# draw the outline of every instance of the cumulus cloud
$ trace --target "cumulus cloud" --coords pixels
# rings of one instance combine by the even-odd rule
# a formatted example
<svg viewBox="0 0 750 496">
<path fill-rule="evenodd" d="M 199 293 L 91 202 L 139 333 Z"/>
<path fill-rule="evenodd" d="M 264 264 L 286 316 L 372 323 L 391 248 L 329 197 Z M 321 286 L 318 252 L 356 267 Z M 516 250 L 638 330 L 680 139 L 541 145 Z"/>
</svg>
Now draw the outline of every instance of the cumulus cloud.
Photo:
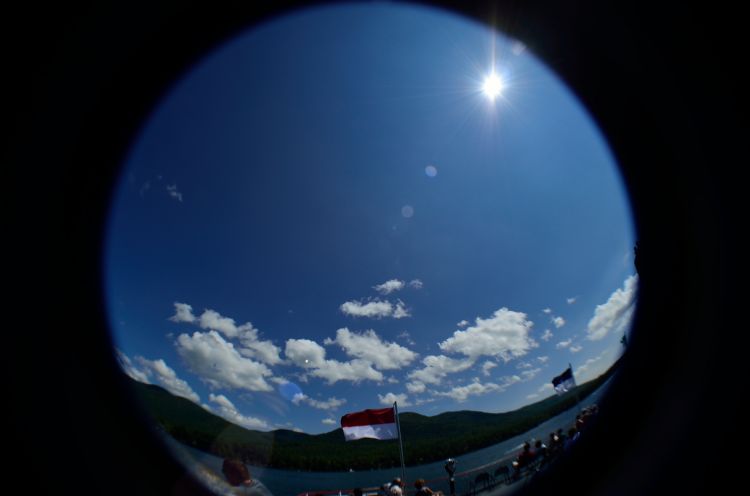
<svg viewBox="0 0 750 496">
<path fill-rule="evenodd" d="M 322 401 L 314 399 L 302 393 L 299 393 L 294 395 L 292 400 L 296 405 L 305 404 L 314 408 L 324 410 L 335 410 L 337 409 L 346 403 L 346 399 L 340 399 L 333 397 L 329 398 L 328 400 Z"/>
<path fill-rule="evenodd" d="M 237 350 L 244 356 L 253 358 L 272 366 L 282 363 L 280 355 L 280 349 L 270 341 L 259 339 L 259 331 L 249 322 L 238 326 L 234 319 L 223 316 L 214 310 L 207 309 L 198 317 L 192 314 L 192 306 L 182 303 L 174 303 L 176 314 L 169 319 L 175 322 L 184 322 L 196 324 L 204 330 L 218 331 L 228 338 L 233 339 L 239 339 L 241 347 Z"/>
<path fill-rule="evenodd" d="M 547 314 L 551 314 L 552 312 L 551 308 L 546 308 L 542 310 L 543 312 L 543 313 Z"/>
<path fill-rule="evenodd" d="M 538 359 L 537 360 L 544 364 L 549 360 L 549 357 L 547 356 L 540 356 L 536 358 Z"/>
<path fill-rule="evenodd" d="M 419 381 L 411 381 L 406 383 L 406 387 L 408 392 L 412 394 L 416 394 L 425 392 L 426 388 L 425 384 Z"/>
<path fill-rule="evenodd" d="M 569 348 L 572 343 L 572 339 L 567 339 L 569 340 L 560 341 L 562 342 L 557 343 L 556 348 L 559 349 Z"/>
<path fill-rule="evenodd" d="M 192 335 L 182 334 L 178 337 L 175 343 L 177 351 L 190 369 L 214 388 L 243 389 L 251 391 L 272 391 L 273 389 L 265 379 L 272 376 L 271 370 L 264 364 L 242 356 L 232 343 L 227 342 L 216 330 L 205 333 L 196 332 Z"/>
<path fill-rule="evenodd" d="M 402 302 L 399 299 L 395 305 L 389 301 L 374 300 L 366 303 L 355 301 L 347 301 L 340 306 L 341 312 L 348 316 L 374 318 L 379 319 L 385 317 L 390 317 L 398 319 L 411 316 Z"/>
<path fill-rule="evenodd" d="M 566 322 L 563 317 L 558 316 L 556 317 L 551 318 L 551 320 L 555 326 L 558 329 L 564 326 Z"/>
<path fill-rule="evenodd" d="M 424 368 L 415 370 L 409 373 L 407 377 L 412 380 L 427 384 L 440 384 L 443 378 L 450 373 L 455 373 L 464 371 L 471 367 L 475 362 L 473 358 L 463 359 L 455 359 L 442 355 L 431 355 L 424 358 L 422 361 Z"/>
<path fill-rule="evenodd" d="M 327 418 L 323 418 L 321 422 L 326 425 L 337 425 L 337 421 L 335 419 Z"/>
<path fill-rule="evenodd" d="M 224 317 L 214 310 L 207 309 L 199 318 L 199 324 L 201 328 L 205 329 L 218 331 L 230 338 L 235 338 L 239 336 L 240 331 L 232 318 Z M 252 328 L 252 326 L 248 323 L 242 329 Z"/>
<path fill-rule="evenodd" d="M 381 370 L 396 370 L 408 365 L 416 359 L 417 353 L 395 343 L 382 341 L 373 329 L 359 334 L 351 331 L 347 328 L 342 328 L 337 330 L 335 341 L 328 338 L 323 343 L 327 345 L 338 344 L 348 356 L 362 359 L 368 361 Z"/>
<path fill-rule="evenodd" d="M 487 319 L 477 317 L 474 326 L 469 327 L 462 331 L 455 331 L 452 337 L 438 344 L 443 351 L 463 354 L 471 358 L 476 358 L 482 356 L 496 356 L 501 358 L 506 362 L 514 358 L 524 356 L 530 349 L 539 346 L 529 335 L 533 323 L 526 318 L 526 314 L 502 308 L 494 312 L 493 316 Z"/>
<path fill-rule="evenodd" d="M 542 385 L 538 390 L 539 393 L 550 392 L 554 391 L 554 387 L 551 382 L 547 382 Z"/>
<path fill-rule="evenodd" d="M 409 286 L 414 289 L 418 289 L 416 290 L 422 289 L 424 285 L 422 281 L 418 279 L 414 279 L 409 282 Z"/>
<path fill-rule="evenodd" d="M 268 340 L 263 340 L 259 339 L 258 330 L 251 327 L 244 329 L 240 328 L 239 342 L 242 346 L 239 350 L 242 355 L 247 357 L 254 358 L 271 366 L 279 364 L 283 362 L 280 356 L 281 349 Z"/>
<path fill-rule="evenodd" d="M 286 343 L 285 354 L 292 364 L 307 370 L 309 375 L 324 379 L 330 384 L 343 380 L 357 382 L 364 380 L 371 380 L 379 382 L 383 380 L 383 374 L 372 367 L 372 363 L 366 360 L 358 358 L 348 362 L 340 362 L 336 360 L 330 360 L 325 358 L 326 353 L 324 348 L 315 342 L 304 339 L 289 339 Z"/>
<path fill-rule="evenodd" d="M 545 330 L 542 336 L 541 335 L 541 339 L 545 341 L 545 342 L 550 340 L 554 335 L 549 329 L 545 329 Z"/>
<path fill-rule="evenodd" d="M 482 367 L 482 371 L 485 376 L 489 376 L 490 374 L 490 370 L 493 368 L 497 367 L 499 365 L 495 362 L 491 361 L 488 360 L 483 363 Z"/>
<path fill-rule="evenodd" d="M 401 407 L 412 406 L 407 400 L 407 394 L 396 394 L 389 392 L 385 396 L 378 394 L 378 398 L 381 405 L 391 405 L 396 401 Z"/>
<path fill-rule="evenodd" d="M 169 196 L 180 202 L 184 201 L 183 200 L 182 195 L 183 194 L 178 191 L 177 187 L 176 183 L 175 185 L 167 185 L 166 189 L 167 189 Z"/>
<path fill-rule="evenodd" d="M 405 308 L 404 303 L 399 300 L 396 304 L 393 311 L 392 317 L 396 319 L 406 318 L 411 316 L 410 312 Z"/>
<path fill-rule="evenodd" d="M 372 364 L 367 361 L 359 359 L 356 359 L 349 362 L 341 362 L 334 360 L 327 360 L 318 368 L 309 373 L 311 375 L 325 380 L 330 384 L 340 381 L 351 381 L 356 383 L 365 380 L 369 380 L 379 382 L 383 381 L 383 374 L 372 367 Z"/>
<path fill-rule="evenodd" d="M 233 423 L 249 429 L 264 430 L 271 430 L 272 428 L 267 422 L 261 419 L 242 415 L 231 401 L 226 396 L 210 394 L 209 399 L 215 406 L 210 408 L 210 410 L 225 419 Z"/>
<path fill-rule="evenodd" d="M 566 300 L 569 305 L 576 303 L 577 299 L 577 297 L 570 297 L 572 298 L 567 298 Z"/>
<path fill-rule="evenodd" d="M 123 353 L 119 350 L 116 350 L 117 354 L 117 358 L 120 365 L 124 372 L 133 379 L 140 382 L 147 384 L 151 384 L 151 382 L 146 371 L 142 370 L 135 366 L 128 356 Z"/>
<path fill-rule="evenodd" d="M 295 365 L 302 368 L 309 369 L 320 367 L 325 361 L 326 351 L 322 346 L 313 341 L 305 339 L 290 339 L 286 341 L 285 356 Z"/>
<path fill-rule="evenodd" d="M 570 351 L 571 353 L 575 353 L 580 352 L 583 348 L 583 347 L 579 345 L 575 345 L 570 347 Z"/>
<path fill-rule="evenodd" d="M 179 323 L 184 322 L 192 323 L 196 321 L 196 317 L 192 314 L 192 308 L 189 304 L 174 302 L 175 314 L 169 320 Z"/>
<path fill-rule="evenodd" d="M 634 275 L 627 278 L 624 283 L 623 288 L 618 288 L 610 297 L 607 302 L 596 307 L 594 315 L 588 324 L 587 333 L 588 340 L 600 340 L 607 336 L 610 332 L 623 332 L 630 324 L 635 307 L 637 286 L 638 280 L 637 276 Z"/>
<path fill-rule="evenodd" d="M 381 294 L 387 295 L 393 292 L 398 291 L 404 288 L 405 284 L 403 281 L 396 279 L 392 279 L 380 284 L 372 287 Z"/>
<path fill-rule="evenodd" d="M 467 385 L 456 387 L 444 392 L 437 392 L 436 395 L 451 398 L 458 402 L 464 402 L 471 396 L 478 396 L 487 394 L 493 392 L 503 392 L 507 386 L 501 385 L 494 383 L 483 383 L 476 381 Z"/>
<path fill-rule="evenodd" d="M 462 320 L 456 324 L 458 328 L 463 328 L 469 325 L 469 322 L 466 320 Z"/>
<path fill-rule="evenodd" d="M 539 368 L 536 368 L 538 369 L 528 370 L 524 370 L 521 374 L 522 381 L 526 382 L 529 381 L 533 380 L 539 373 L 543 369 Z"/>
<path fill-rule="evenodd" d="M 141 356 L 135 358 L 135 365 L 124 353 L 118 352 L 118 356 L 125 371 L 130 377 L 141 382 L 149 384 L 158 384 L 174 395 L 186 398 L 196 403 L 200 403 L 200 397 L 185 380 L 179 378 L 174 370 L 165 363 L 164 359 L 149 360 Z"/>
</svg>

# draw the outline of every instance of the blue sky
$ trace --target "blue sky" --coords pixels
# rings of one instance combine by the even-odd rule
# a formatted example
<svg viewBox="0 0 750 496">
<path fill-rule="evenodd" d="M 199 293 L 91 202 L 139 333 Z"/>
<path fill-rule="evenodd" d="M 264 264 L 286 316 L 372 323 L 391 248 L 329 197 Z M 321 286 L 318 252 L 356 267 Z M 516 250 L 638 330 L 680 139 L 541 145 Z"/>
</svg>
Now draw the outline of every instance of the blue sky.
<svg viewBox="0 0 750 496">
<path fill-rule="evenodd" d="M 260 429 L 289 428 L 315 433 L 333 430 L 344 413 L 399 402 L 400 409 L 429 415 L 452 410 L 507 411 L 553 394 L 550 381 L 571 363 L 579 383 L 597 376 L 616 359 L 635 304 L 634 233 L 627 197 L 614 160 L 600 132 L 573 94 L 521 43 L 451 14 L 406 5 L 374 4 L 318 8 L 280 18 L 245 33 L 213 51 L 173 86 L 146 122 L 126 161 L 112 203 L 104 264 L 111 328 L 119 359 L 130 376 L 168 388 L 243 426 Z M 503 82 L 502 92 L 494 100 L 482 91 L 483 80 L 494 68 Z"/>
</svg>

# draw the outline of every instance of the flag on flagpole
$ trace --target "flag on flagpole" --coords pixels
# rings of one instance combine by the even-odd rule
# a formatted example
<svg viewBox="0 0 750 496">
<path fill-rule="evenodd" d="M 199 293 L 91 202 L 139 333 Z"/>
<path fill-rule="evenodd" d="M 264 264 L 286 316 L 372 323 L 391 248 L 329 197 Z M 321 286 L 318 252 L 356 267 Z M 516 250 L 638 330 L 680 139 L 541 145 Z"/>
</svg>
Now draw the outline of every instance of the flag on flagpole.
<svg viewBox="0 0 750 496">
<path fill-rule="evenodd" d="M 553 378 L 552 383 L 554 388 L 558 395 L 561 395 L 570 390 L 576 387 L 576 385 L 571 366 L 569 366 L 563 373 Z"/>
<path fill-rule="evenodd" d="M 385 408 L 383 409 L 370 409 L 359 412 L 350 413 L 345 415 L 341 418 L 341 425 L 346 441 L 356 440 L 363 438 L 371 438 L 381 440 L 394 439 L 398 439 L 398 429 L 396 423 L 394 408 Z"/>
</svg>

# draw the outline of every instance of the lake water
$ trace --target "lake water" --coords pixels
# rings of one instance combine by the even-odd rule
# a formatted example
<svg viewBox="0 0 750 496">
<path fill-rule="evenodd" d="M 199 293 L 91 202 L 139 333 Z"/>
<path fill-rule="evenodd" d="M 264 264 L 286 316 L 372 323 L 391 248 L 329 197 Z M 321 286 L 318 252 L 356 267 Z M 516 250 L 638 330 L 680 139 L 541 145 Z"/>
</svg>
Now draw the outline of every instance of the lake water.
<svg viewBox="0 0 750 496">
<path fill-rule="evenodd" d="M 401 468 L 350 472 L 308 472 L 283 470 L 247 465 L 254 479 L 258 480 L 275 496 L 292 496 L 309 493 L 310 495 L 323 493 L 332 494 L 348 494 L 352 488 L 379 486 L 401 475 Z M 457 456 L 456 479 L 456 489 L 459 493 L 467 490 L 476 473 L 470 472 L 486 465 L 492 465 L 485 470 L 492 472 L 501 463 L 509 464 L 522 447 L 524 442 L 539 439 L 546 443 L 550 433 L 561 427 L 567 433 L 568 428 L 574 425 L 576 415 L 580 410 L 576 407 L 558 415 L 523 434 L 486 448 L 473 452 Z M 426 479 L 433 490 L 441 490 L 448 494 L 448 485 L 443 461 L 406 468 L 406 481 L 412 481 L 421 478 Z M 212 473 L 215 479 L 220 479 L 223 459 L 212 455 L 180 444 L 178 449 L 187 455 L 188 462 L 197 463 L 203 473 Z M 580 403 L 582 408 L 598 402 L 609 385 L 609 380 Z"/>
</svg>

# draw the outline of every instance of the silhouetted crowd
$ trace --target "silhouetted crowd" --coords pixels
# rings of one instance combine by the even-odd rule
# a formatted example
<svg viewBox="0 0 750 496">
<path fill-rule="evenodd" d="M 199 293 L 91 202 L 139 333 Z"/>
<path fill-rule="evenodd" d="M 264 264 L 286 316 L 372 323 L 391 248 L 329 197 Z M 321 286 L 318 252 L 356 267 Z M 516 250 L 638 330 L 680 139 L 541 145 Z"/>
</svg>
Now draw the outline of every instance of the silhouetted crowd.
<svg viewBox="0 0 750 496">
<path fill-rule="evenodd" d="M 548 465 L 554 458 L 567 451 L 575 444 L 590 421 L 598 412 L 598 406 L 595 404 L 583 409 L 576 417 L 575 423 L 568 430 L 566 434 L 562 428 L 549 434 L 549 439 L 547 445 L 541 440 L 536 440 L 533 449 L 529 442 L 525 442 L 521 452 L 512 463 L 513 472 L 511 480 L 518 480 L 523 474 L 542 469 Z"/>
</svg>

